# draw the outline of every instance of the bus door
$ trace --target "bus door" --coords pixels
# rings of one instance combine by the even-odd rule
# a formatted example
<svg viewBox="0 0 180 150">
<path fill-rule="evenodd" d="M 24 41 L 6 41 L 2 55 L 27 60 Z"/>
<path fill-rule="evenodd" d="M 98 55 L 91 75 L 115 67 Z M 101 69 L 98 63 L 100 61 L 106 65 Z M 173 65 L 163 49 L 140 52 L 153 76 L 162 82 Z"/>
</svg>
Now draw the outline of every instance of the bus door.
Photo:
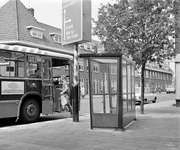
<svg viewBox="0 0 180 150">
<path fill-rule="evenodd" d="M 49 114 L 53 113 L 53 83 L 52 66 L 52 62 L 51 58 L 46 57 L 42 57 L 42 114 Z"/>
</svg>

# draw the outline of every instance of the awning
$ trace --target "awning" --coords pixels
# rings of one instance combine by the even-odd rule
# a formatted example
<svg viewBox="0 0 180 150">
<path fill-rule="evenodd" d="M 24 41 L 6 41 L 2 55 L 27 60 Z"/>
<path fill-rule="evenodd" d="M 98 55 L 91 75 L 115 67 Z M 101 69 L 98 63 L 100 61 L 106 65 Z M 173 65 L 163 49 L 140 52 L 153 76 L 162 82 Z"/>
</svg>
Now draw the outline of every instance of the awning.
<svg viewBox="0 0 180 150">
<path fill-rule="evenodd" d="M 58 57 L 72 60 L 73 58 L 73 56 L 66 54 L 59 53 L 50 51 L 43 50 L 37 49 L 39 48 L 34 48 L 22 46 L 16 45 L 10 45 L 0 44 L 0 49 L 13 51 L 20 52 L 28 53 L 33 54 L 38 54 L 47 56 Z"/>
</svg>

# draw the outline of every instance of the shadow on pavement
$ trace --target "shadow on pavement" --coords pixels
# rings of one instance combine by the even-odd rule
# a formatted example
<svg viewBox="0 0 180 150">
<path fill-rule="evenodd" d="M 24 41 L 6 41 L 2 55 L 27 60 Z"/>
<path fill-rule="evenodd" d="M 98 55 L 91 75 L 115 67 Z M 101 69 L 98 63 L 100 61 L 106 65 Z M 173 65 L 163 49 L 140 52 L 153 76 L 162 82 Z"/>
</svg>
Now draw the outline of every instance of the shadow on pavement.
<svg viewBox="0 0 180 150">
<path fill-rule="evenodd" d="M 68 113 L 56 113 L 58 114 L 54 113 L 56 114 L 46 115 L 41 115 L 37 122 L 34 123 L 43 122 L 55 120 L 70 118 L 70 114 Z M 0 119 L 0 128 L 3 127 L 5 127 L 14 126 L 27 124 L 28 123 L 23 123 L 19 121 L 16 122 L 16 118 L 9 118 L 5 119 Z M 30 124 L 32 124 L 31 122 Z"/>
</svg>

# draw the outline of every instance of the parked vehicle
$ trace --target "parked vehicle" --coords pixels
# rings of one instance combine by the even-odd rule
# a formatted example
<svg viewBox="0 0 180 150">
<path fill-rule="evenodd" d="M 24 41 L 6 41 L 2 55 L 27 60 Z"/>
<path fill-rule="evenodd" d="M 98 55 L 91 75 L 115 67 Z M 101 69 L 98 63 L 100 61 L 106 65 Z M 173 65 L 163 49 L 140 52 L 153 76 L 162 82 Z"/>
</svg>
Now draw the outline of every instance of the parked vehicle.
<svg viewBox="0 0 180 150">
<path fill-rule="evenodd" d="M 169 87 L 167 88 L 166 89 L 166 94 L 174 93 L 175 95 L 175 88 L 173 87 Z"/>
<path fill-rule="evenodd" d="M 157 97 L 157 95 L 154 91 L 150 91 L 152 90 L 148 87 L 145 87 L 144 92 L 144 103 L 156 103 Z M 140 87 L 136 87 L 135 90 L 135 104 L 141 104 L 141 88 Z"/>
</svg>

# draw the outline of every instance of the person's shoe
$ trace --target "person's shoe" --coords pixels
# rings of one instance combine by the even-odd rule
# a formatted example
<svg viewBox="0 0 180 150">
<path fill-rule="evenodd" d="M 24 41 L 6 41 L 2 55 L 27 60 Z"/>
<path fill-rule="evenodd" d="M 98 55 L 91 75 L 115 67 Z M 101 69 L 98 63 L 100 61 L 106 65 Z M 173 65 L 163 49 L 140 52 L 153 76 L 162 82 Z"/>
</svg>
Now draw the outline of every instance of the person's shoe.
<svg viewBox="0 0 180 150">
<path fill-rule="evenodd" d="M 62 110 L 57 110 L 54 112 L 56 112 L 60 113 L 61 111 Z"/>
<path fill-rule="evenodd" d="M 65 111 L 69 112 L 69 109 L 66 105 L 64 108 Z"/>
</svg>

